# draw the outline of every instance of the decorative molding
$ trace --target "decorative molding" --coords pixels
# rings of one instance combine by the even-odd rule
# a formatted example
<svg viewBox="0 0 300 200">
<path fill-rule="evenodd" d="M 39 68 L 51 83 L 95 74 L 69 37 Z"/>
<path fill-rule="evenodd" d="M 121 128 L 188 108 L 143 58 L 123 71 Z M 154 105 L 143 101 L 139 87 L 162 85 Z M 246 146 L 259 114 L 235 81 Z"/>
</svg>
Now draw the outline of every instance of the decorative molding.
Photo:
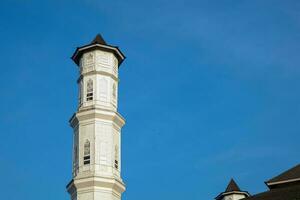
<svg viewBox="0 0 300 200">
<path fill-rule="evenodd" d="M 111 78 L 117 82 L 119 82 L 119 78 L 114 74 L 103 71 L 91 71 L 81 74 L 77 80 L 77 84 L 78 83 L 83 79 L 83 76 L 94 75 L 102 75 L 111 77 Z"/>
</svg>

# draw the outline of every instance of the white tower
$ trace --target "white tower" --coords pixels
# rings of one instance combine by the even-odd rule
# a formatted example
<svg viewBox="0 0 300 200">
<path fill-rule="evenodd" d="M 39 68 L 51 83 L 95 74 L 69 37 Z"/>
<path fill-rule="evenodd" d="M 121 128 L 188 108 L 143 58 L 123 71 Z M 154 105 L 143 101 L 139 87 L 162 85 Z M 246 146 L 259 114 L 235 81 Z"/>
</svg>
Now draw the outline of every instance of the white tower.
<svg viewBox="0 0 300 200">
<path fill-rule="evenodd" d="M 70 118 L 70 124 L 74 131 L 73 136 L 73 178 L 67 186 L 67 190 L 71 196 L 71 200 L 121 200 L 121 195 L 125 190 L 125 186 L 121 178 L 121 129 L 125 122 L 122 116 L 117 112 L 118 98 L 118 69 L 125 57 L 117 46 L 108 45 L 100 35 L 98 35 L 90 44 L 77 48 L 72 57 L 73 61 L 78 65 L 80 73 L 77 81 L 79 90 L 78 105 L 78 111 Z"/>
</svg>

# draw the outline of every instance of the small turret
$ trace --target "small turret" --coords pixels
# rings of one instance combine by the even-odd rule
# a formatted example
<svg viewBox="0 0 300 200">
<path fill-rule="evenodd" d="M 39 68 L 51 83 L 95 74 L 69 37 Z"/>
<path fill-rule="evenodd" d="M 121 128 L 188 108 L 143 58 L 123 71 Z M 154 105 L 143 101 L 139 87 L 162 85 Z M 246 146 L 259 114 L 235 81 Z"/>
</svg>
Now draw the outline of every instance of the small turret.
<svg viewBox="0 0 300 200">
<path fill-rule="evenodd" d="M 240 190 L 240 189 L 236 182 L 232 179 L 231 179 L 229 183 L 224 192 L 220 193 L 215 199 L 218 200 L 238 200 L 243 199 L 250 196 L 248 192 Z"/>
</svg>

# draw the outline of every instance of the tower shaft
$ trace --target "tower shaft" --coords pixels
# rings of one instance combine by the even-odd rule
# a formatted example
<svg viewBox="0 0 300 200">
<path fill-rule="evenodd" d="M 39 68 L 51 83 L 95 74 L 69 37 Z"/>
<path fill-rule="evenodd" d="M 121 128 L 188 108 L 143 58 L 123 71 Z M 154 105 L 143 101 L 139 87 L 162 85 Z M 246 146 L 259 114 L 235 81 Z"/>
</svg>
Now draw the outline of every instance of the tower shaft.
<svg viewBox="0 0 300 200">
<path fill-rule="evenodd" d="M 97 36 L 89 45 L 77 48 L 72 58 L 78 66 L 80 74 L 78 80 L 78 111 L 70 118 L 70 124 L 73 129 L 73 178 L 67 186 L 67 189 L 71 196 L 71 200 L 117 200 L 121 199 L 121 195 L 125 190 L 125 186 L 121 178 L 121 129 L 125 123 L 123 117 L 117 112 L 118 102 L 118 70 L 120 64 L 125 58 L 118 48 L 107 45 L 101 36 Z"/>
</svg>

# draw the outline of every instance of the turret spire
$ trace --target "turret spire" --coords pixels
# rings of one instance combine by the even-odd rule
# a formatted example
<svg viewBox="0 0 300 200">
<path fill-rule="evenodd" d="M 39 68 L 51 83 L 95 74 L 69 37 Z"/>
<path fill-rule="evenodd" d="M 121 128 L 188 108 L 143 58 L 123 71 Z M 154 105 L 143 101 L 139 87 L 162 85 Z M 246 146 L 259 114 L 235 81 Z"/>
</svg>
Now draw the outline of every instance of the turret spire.
<svg viewBox="0 0 300 200">
<path fill-rule="evenodd" d="M 236 182 L 235 182 L 233 178 L 232 178 L 229 183 L 225 191 L 226 192 L 241 191 L 239 187 Z"/>
<path fill-rule="evenodd" d="M 248 192 L 246 191 L 242 191 L 234 180 L 233 177 L 228 184 L 224 192 L 221 193 L 214 199 L 219 200 L 226 200 L 229 196 L 232 199 L 239 200 L 244 198 L 250 196 Z"/>
<path fill-rule="evenodd" d="M 92 40 L 91 44 L 98 44 L 107 45 L 107 44 L 101 35 L 102 34 L 97 34 L 95 38 Z"/>
</svg>

